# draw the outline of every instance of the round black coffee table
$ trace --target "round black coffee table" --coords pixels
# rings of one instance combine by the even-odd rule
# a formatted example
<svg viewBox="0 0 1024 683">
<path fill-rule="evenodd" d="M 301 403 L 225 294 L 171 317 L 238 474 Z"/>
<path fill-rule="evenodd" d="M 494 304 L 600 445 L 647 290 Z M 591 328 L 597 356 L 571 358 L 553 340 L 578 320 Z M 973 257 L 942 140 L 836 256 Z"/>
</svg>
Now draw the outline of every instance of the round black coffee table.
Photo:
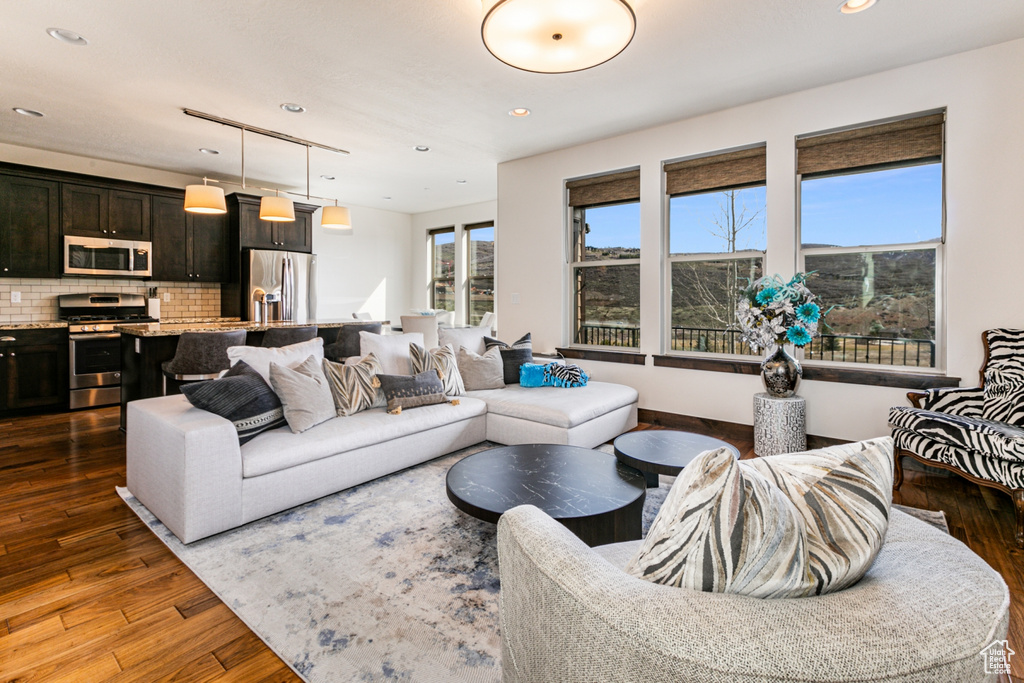
<svg viewBox="0 0 1024 683">
<path fill-rule="evenodd" d="M 446 478 L 447 496 L 457 508 L 478 519 L 495 523 L 504 512 L 519 505 L 533 504 L 560 522 L 590 546 L 641 539 L 642 512 L 646 489 L 642 473 L 608 454 L 580 447 L 542 444 L 528 444 L 494 448 L 470 455 L 451 467 Z"/>
<path fill-rule="evenodd" d="M 614 444 L 615 456 L 622 462 L 643 472 L 648 487 L 655 487 L 659 485 L 658 475 L 676 476 L 698 455 L 706 451 L 724 447 L 732 451 L 737 458 L 740 454 L 738 450 L 727 442 L 708 436 L 680 431 L 664 430 L 644 430 L 624 434 L 615 439 Z"/>
</svg>

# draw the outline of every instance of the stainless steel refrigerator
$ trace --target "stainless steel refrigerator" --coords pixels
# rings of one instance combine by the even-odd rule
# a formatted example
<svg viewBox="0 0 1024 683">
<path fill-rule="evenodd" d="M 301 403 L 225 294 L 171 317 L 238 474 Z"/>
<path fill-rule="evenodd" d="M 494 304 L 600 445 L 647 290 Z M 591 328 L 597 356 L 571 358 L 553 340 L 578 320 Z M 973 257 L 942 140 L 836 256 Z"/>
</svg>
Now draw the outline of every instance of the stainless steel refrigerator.
<svg viewBox="0 0 1024 683">
<path fill-rule="evenodd" d="M 303 323 L 316 320 L 317 292 L 316 255 L 293 252 L 248 249 L 243 252 L 242 265 L 242 293 L 246 308 L 243 319 L 262 322 L 279 320 Z"/>
</svg>

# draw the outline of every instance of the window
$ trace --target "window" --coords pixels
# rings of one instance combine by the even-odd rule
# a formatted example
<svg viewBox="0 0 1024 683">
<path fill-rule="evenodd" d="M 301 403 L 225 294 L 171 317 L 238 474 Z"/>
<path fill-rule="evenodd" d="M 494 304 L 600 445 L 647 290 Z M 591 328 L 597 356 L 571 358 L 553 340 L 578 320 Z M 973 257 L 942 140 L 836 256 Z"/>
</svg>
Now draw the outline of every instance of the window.
<svg viewBox="0 0 1024 683">
<path fill-rule="evenodd" d="M 571 217 L 571 302 L 573 343 L 583 345 L 612 346 L 638 348 L 640 339 L 640 231 L 639 170 L 568 182 Z"/>
<path fill-rule="evenodd" d="M 937 343 L 943 228 L 942 142 L 944 114 L 935 114 L 840 132 L 802 138 L 797 141 L 800 190 L 801 268 L 812 273 L 807 283 L 828 312 L 821 336 L 804 349 L 805 359 L 917 367 L 937 367 Z"/>
<path fill-rule="evenodd" d="M 484 314 L 494 310 L 494 222 L 465 226 L 467 245 L 467 323 L 473 326 L 478 326 Z"/>
<path fill-rule="evenodd" d="M 455 274 L 454 270 L 455 258 L 455 240 L 454 227 L 429 230 L 431 269 L 431 308 L 438 310 L 455 311 Z"/>
<path fill-rule="evenodd" d="M 752 354 L 750 348 L 739 341 L 740 334 L 735 324 L 735 312 L 740 292 L 763 274 L 766 234 L 765 145 L 754 148 L 702 157 L 665 165 L 666 189 L 669 196 L 668 255 L 670 318 L 668 351 Z"/>
</svg>

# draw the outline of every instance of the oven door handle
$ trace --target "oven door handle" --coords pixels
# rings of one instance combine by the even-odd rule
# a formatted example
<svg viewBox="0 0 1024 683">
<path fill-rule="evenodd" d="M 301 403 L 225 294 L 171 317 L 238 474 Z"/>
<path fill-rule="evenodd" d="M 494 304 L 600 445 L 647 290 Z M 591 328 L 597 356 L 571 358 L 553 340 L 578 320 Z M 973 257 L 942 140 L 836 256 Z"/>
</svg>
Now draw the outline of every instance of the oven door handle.
<svg viewBox="0 0 1024 683">
<path fill-rule="evenodd" d="M 77 341 L 85 341 L 103 339 L 111 339 L 120 337 L 120 333 L 114 332 L 109 333 L 104 333 L 86 334 L 72 333 L 69 337 L 70 341 L 74 342 Z"/>
</svg>

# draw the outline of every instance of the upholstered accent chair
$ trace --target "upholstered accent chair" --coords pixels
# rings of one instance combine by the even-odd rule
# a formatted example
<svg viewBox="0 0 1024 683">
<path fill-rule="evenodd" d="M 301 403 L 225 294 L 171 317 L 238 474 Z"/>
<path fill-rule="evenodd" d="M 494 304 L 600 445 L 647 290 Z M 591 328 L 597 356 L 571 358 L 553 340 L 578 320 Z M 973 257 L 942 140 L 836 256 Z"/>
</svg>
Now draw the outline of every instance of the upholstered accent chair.
<svg viewBox="0 0 1024 683">
<path fill-rule="evenodd" d="M 889 420 L 895 445 L 894 489 L 899 489 L 903 480 L 902 457 L 909 456 L 927 465 L 951 470 L 978 484 L 1002 490 L 1012 496 L 1016 514 L 1016 545 L 1024 548 L 1024 330 L 992 329 L 981 333 L 986 355 L 981 369 L 980 386 L 969 388 L 945 388 L 911 392 L 906 395 L 914 407 L 903 406 L 890 408 Z"/>
</svg>

